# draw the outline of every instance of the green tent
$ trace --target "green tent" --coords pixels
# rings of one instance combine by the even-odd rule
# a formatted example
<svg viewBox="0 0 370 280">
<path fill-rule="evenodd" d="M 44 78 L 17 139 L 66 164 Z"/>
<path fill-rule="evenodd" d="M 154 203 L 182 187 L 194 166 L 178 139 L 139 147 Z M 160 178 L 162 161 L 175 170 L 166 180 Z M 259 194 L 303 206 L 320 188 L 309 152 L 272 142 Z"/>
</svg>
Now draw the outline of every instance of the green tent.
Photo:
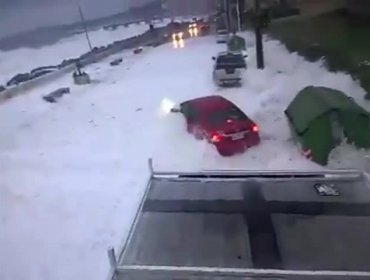
<svg viewBox="0 0 370 280">
<path fill-rule="evenodd" d="M 228 49 L 228 51 L 235 52 L 239 52 L 245 50 L 246 50 L 246 43 L 244 38 L 236 35 L 233 35 L 228 41 L 227 45 Z"/>
<path fill-rule="evenodd" d="M 370 148 L 370 114 L 341 91 L 323 87 L 317 87 L 309 86 L 300 91 L 288 107 L 285 112 L 293 132 L 301 146 L 305 155 L 309 158 L 318 163 L 323 165 L 327 164 L 328 158 L 331 150 L 345 138 L 348 142 L 360 148 Z"/>
</svg>

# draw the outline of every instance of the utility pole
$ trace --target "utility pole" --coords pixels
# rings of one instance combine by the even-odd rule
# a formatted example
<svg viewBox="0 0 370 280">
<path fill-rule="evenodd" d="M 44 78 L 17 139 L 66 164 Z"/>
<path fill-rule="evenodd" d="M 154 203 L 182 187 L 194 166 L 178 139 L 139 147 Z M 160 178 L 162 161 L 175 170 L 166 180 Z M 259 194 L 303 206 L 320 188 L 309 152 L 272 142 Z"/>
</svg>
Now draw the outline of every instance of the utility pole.
<svg viewBox="0 0 370 280">
<path fill-rule="evenodd" d="M 240 1 L 238 0 L 236 0 L 236 6 L 237 18 L 238 24 L 237 22 L 238 30 L 240 33 L 241 31 L 241 22 L 240 7 Z"/>
<path fill-rule="evenodd" d="M 262 28 L 261 15 L 260 6 L 260 2 L 259 0 L 255 0 L 255 30 L 256 46 L 257 69 L 264 69 L 264 62 L 263 47 Z"/>
<path fill-rule="evenodd" d="M 231 32 L 231 27 L 230 12 L 230 1 L 226 0 L 224 1 L 226 16 L 227 26 L 228 32 Z"/>
<path fill-rule="evenodd" d="M 84 30 L 85 34 L 88 44 L 90 51 L 92 50 L 92 46 L 89 36 L 85 20 L 80 4 L 81 3 L 77 3 L 80 16 L 82 25 L 83 25 Z"/>
</svg>

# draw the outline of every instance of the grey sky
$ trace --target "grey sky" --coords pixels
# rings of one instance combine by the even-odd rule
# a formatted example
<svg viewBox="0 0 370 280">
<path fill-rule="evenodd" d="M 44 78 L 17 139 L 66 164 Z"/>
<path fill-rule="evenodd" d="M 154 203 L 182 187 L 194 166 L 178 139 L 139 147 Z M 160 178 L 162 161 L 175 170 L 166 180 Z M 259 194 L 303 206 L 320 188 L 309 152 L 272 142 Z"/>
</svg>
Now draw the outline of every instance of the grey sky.
<svg viewBox="0 0 370 280">
<path fill-rule="evenodd" d="M 90 19 L 107 16 L 121 12 L 126 8 L 129 2 L 132 5 L 139 5 L 152 0 L 0 0 L 0 37 L 27 30 L 42 26 L 63 24 L 77 21 L 79 19 L 78 12 L 76 8 L 76 3 L 80 2 L 86 18 Z"/>
</svg>

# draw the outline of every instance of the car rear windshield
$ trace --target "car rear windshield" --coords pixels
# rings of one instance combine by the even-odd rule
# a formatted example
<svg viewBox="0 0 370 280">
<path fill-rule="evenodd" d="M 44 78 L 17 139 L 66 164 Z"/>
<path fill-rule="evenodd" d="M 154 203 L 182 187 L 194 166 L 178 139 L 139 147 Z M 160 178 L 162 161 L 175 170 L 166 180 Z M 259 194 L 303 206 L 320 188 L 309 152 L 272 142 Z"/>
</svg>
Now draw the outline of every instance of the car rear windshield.
<svg viewBox="0 0 370 280">
<path fill-rule="evenodd" d="M 232 106 L 232 107 L 225 109 L 209 113 L 207 118 L 210 124 L 215 125 L 219 125 L 227 122 L 227 120 L 238 121 L 242 121 L 247 119 L 246 115 L 237 107 L 236 106 Z"/>
<path fill-rule="evenodd" d="M 236 54 L 238 55 L 231 54 L 229 55 L 227 55 L 219 56 L 217 60 L 217 66 L 220 67 L 230 66 L 235 67 L 240 67 L 242 68 L 246 66 L 245 61 L 242 55 Z"/>
</svg>

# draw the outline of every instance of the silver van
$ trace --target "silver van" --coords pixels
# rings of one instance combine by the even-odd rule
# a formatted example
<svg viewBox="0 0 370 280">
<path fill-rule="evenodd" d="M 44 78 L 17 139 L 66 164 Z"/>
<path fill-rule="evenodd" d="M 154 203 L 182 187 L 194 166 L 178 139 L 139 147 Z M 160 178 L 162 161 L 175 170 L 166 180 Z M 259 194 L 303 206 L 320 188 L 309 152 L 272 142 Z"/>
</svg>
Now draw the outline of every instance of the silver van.
<svg viewBox="0 0 370 280">
<path fill-rule="evenodd" d="M 216 84 L 220 86 L 240 86 L 242 82 L 242 75 L 244 71 L 247 67 L 245 59 L 246 56 L 241 53 L 225 52 L 220 52 L 216 57 L 211 57 L 215 62 L 213 69 L 213 79 Z"/>
</svg>

